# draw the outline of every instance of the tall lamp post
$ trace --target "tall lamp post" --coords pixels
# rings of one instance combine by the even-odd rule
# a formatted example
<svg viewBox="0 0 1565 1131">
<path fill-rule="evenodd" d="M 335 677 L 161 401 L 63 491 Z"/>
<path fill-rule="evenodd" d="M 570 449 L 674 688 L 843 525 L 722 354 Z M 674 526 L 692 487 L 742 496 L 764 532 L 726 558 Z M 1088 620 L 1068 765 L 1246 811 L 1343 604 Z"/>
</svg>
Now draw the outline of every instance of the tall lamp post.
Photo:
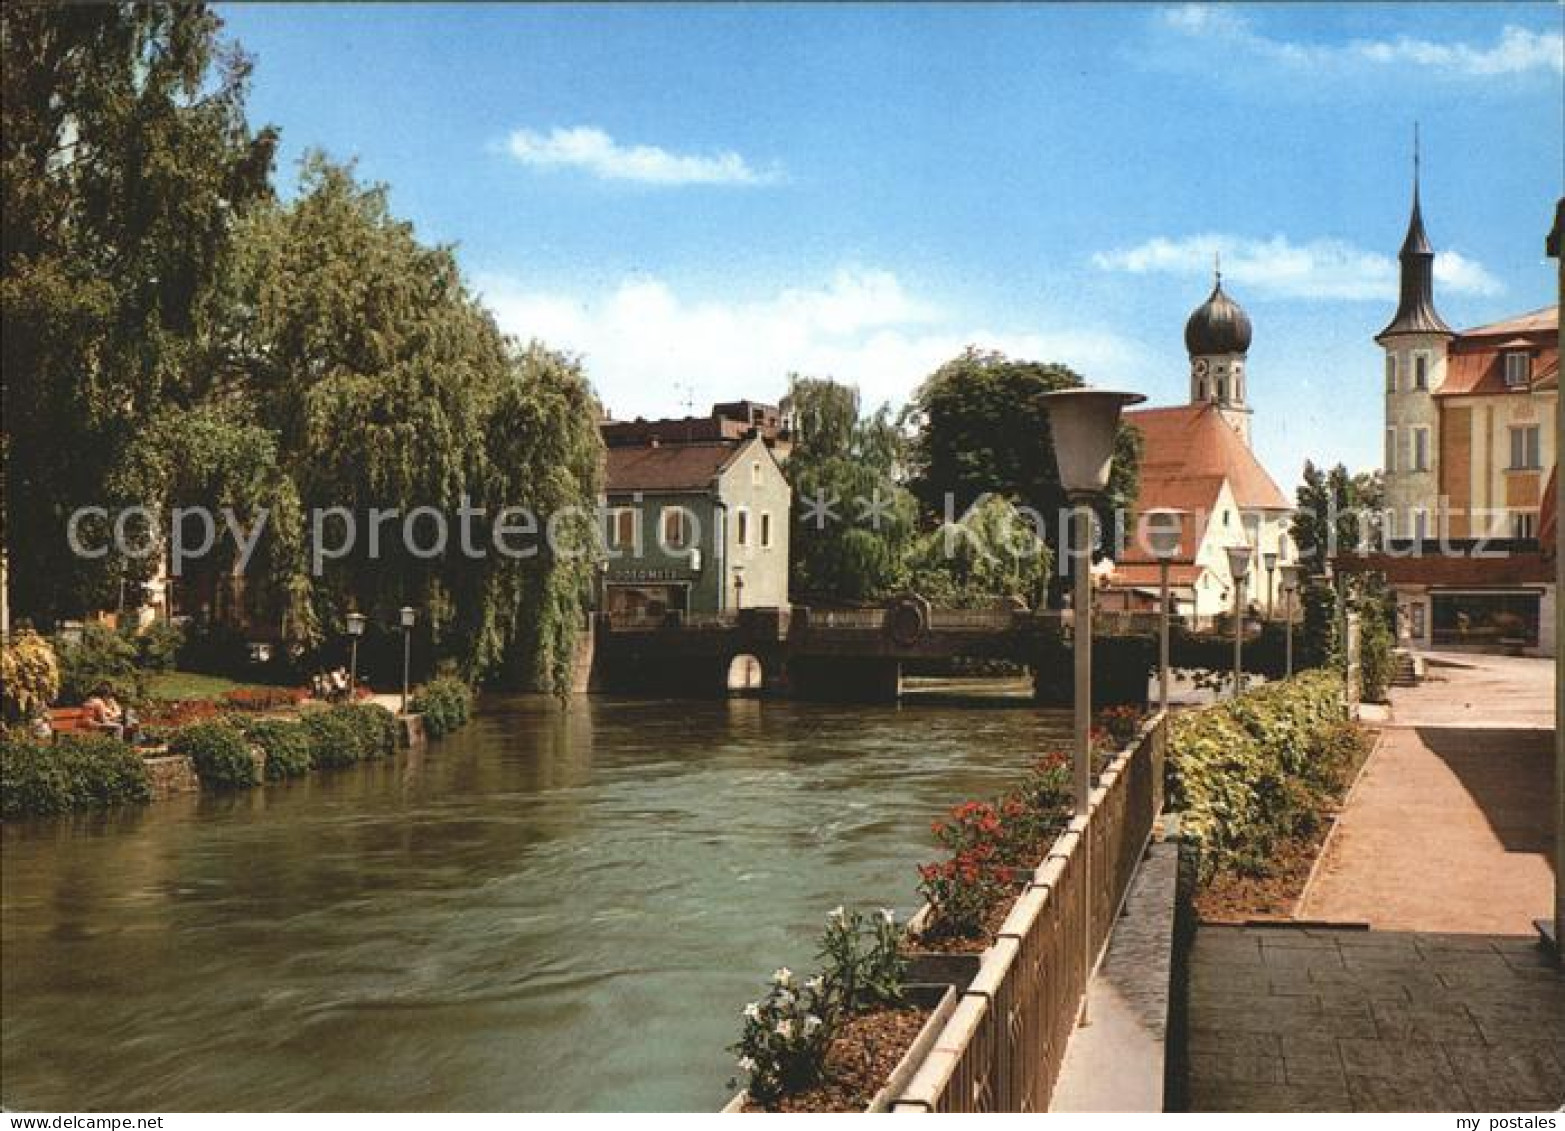
<svg viewBox="0 0 1565 1131">
<path fill-rule="evenodd" d="M 1044 394 L 1041 400 L 1047 410 L 1060 482 L 1075 511 L 1071 565 L 1074 580 L 1073 619 L 1074 685 L 1073 696 L 1074 736 L 1074 816 L 1085 819 L 1090 811 L 1091 775 L 1091 577 L 1090 560 L 1093 512 L 1089 504 L 1102 496 L 1108 485 L 1122 408 L 1146 399 L 1140 394 L 1076 387 Z M 1083 916 L 1083 959 L 1089 978 L 1093 967 L 1090 839 L 1082 832 L 1084 891 L 1089 892 Z M 1087 1023 L 1087 1001 L 1084 992 L 1080 1023 Z"/>
<path fill-rule="evenodd" d="M 1280 566 L 1286 625 L 1285 666 L 1286 679 L 1293 676 L 1293 600 L 1299 584 L 1301 569 L 1297 564 L 1285 564 Z"/>
<path fill-rule="evenodd" d="M 1158 560 L 1160 599 L 1159 639 L 1159 708 L 1165 715 L 1169 708 L 1170 661 L 1170 621 L 1171 617 L 1169 573 L 1172 560 L 1179 555 L 1183 520 L 1188 512 L 1171 508 L 1158 508 L 1146 512 L 1144 518 L 1149 552 Z"/>
<path fill-rule="evenodd" d="M 1278 552 L 1268 551 L 1262 554 L 1262 559 L 1267 579 L 1266 618 L 1269 622 L 1273 619 L 1274 609 L 1274 574 L 1278 561 Z"/>
<path fill-rule="evenodd" d="M 364 632 L 367 619 L 362 613 L 352 612 L 346 616 L 347 630 L 351 642 L 350 661 L 349 690 L 350 701 L 356 694 L 357 666 L 357 655 L 358 643 Z"/>
<path fill-rule="evenodd" d="M 1249 572 L 1252 550 L 1247 544 L 1225 547 L 1234 584 L 1234 696 L 1238 696 L 1242 690 L 1242 651 L 1244 624 L 1244 595 L 1246 578 Z"/>
<path fill-rule="evenodd" d="M 401 713 L 404 715 L 408 714 L 410 697 L 410 666 L 412 630 L 416 622 L 416 609 L 406 606 L 399 610 L 400 623 L 404 638 L 404 658 L 402 688 Z"/>
</svg>

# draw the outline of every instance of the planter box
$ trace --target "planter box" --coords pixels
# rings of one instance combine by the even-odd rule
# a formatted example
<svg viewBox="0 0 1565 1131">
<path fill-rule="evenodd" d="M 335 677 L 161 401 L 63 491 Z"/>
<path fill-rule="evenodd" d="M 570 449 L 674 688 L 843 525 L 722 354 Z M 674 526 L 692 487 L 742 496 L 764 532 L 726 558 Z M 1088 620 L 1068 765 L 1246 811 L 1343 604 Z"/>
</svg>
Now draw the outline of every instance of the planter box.
<svg viewBox="0 0 1565 1131">
<path fill-rule="evenodd" d="M 910 1003 L 932 1009 L 916 1037 L 865 1109 L 865 1113 L 883 1113 L 889 1110 L 923 1062 L 955 1009 L 961 991 L 955 985 L 948 984 L 907 984 L 906 995 Z M 724 1114 L 742 1114 L 748 1098 L 747 1092 L 740 1091 L 720 1111 Z M 977 955 L 952 957 L 973 959 L 973 972 L 977 969 Z"/>
</svg>

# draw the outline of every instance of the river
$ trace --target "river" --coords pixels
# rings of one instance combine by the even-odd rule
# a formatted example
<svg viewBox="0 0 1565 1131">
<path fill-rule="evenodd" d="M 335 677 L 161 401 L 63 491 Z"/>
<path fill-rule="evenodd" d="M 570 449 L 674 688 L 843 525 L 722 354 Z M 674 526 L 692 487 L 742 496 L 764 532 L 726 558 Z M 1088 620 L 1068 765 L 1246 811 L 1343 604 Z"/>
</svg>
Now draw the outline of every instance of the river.
<svg viewBox="0 0 1565 1131">
<path fill-rule="evenodd" d="M 1068 720 L 1027 706 L 830 706 L 777 701 L 676 702 L 587 697 L 564 708 L 536 697 L 489 698 L 471 726 L 425 752 L 232 796 L 188 797 L 106 815 L 8 825 L 0 836 L 0 1080 L 7 1109 L 228 1110 L 715 1110 L 727 1097 L 740 1010 L 778 964 L 813 971 L 813 948 L 826 912 L 837 905 L 916 907 L 914 864 L 933 855 L 928 823 L 953 801 L 996 793 L 1036 753 L 1066 742 Z"/>
</svg>

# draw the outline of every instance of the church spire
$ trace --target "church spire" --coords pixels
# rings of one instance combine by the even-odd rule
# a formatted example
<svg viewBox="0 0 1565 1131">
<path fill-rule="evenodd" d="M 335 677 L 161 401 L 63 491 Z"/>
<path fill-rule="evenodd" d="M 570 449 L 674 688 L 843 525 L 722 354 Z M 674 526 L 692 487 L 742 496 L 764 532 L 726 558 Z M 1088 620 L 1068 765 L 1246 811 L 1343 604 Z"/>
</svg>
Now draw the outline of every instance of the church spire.
<svg viewBox="0 0 1565 1131">
<path fill-rule="evenodd" d="M 1418 129 L 1415 122 L 1413 156 L 1413 185 L 1411 213 L 1407 233 L 1400 251 L 1400 297 L 1398 309 L 1391 322 L 1377 336 L 1377 341 L 1398 334 L 1441 334 L 1449 336 L 1453 333 L 1435 309 L 1433 294 L 1433 269 L 1435 254 L 1426 234 L 1421 211 L 1420 188 L 1421 158 Z"/>
</svg>

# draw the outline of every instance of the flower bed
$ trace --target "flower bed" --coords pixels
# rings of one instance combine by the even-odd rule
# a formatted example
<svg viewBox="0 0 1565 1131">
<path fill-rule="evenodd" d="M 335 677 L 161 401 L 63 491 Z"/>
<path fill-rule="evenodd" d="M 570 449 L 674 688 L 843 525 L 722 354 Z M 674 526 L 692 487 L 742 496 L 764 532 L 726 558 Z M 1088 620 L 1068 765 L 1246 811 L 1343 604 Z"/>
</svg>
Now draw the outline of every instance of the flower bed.
<svg viewBox="0 0 1565 1131">
<path fill-rule="evenodd" d="M 750 1081 L 746 1095 L 725 1111 L 856 1111 L 885 1108 L 896 1101 L 935 1046 L 937 1034 L 956 1022 L 957 1000 L 981 976 L 996 947 L 1013 942 L 1017 915 L 1037 917 L 1040 901 L 1032 898 L 1062 839 L 1080 840 L 1080 830 L 1062 835 L 1070 813 L 1070 758 L 1057 752 L 1038 759 L 1014 789 L 993 801 L 963 802 L 931 827 L 949 857 L 919 867 L 920 890 L 927 902 L 905 931 L 894 931 L 894 916 L 884 910 L 867 944 L 863 917 L 837 909 L 829 918 L 820 953 L 828 962 L 825 974 L 796 986 L 790 971 L 779 969 L 767 997 L 746 1007 L 744 1035 L 734 1049 Z M 1119 712 L 1093 734 L 1096 751 L 1108 766 L 1095 797 L 1111 787 L 1134 752 L 1150 744 L 1138 713 Z M 910 994 L 910 967 L 925 977 L 937 969 L 945 977 L 940 986 Z M 1113 731 L 1129 724 L 1135 745 L 1112 757 Z M 1122 853 L 1112 853 L 1109 873 L 1116 883 L 1129 881 Z M 860 1002 L 855 986 L 882 985 Z M 861 979 L 860 969 L 881 971 L 880 978 Z M 1148 784 L 1144 809 L 1156 802 Z"/>
</svg>

